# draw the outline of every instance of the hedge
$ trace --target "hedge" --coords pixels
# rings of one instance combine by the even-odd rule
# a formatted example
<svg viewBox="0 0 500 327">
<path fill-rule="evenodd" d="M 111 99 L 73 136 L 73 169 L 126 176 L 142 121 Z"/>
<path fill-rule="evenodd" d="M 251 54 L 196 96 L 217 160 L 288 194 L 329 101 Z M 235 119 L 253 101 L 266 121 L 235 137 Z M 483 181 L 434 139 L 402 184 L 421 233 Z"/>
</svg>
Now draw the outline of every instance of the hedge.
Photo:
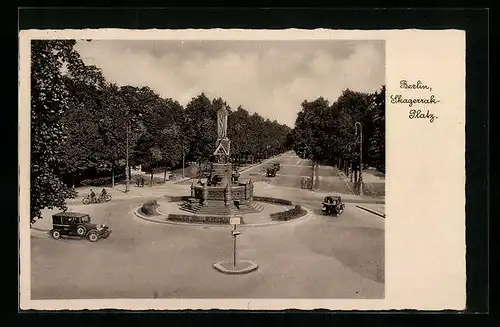
<svg viewBox="0 0 500 327">
<path fill-rule="evenodd" d="M 180 202 L 187 201 L 192 196 L 170 196 L 166 195 L 165 198 L 166 196 L 169 200 L 169 202 Z"/>
<path fill-rule="evenodd" d="M 269 203 L 278 204 L 288 205 L 292 205 L 292 202 L 288 200 L 276 198 L 266 197 L 254 196 L 253 199 L 255 201 L 265 202 Z"/>
<path fill-rule="evenodd" d="M 199 216 L 193 215 L 173 214 L 169 214 L 167 219 L 171 221 L 191 223 L 201 223 L 224 224 L 229 224 L 230 222 L 230 217 L 226 216 Z M 244 224 L 243 220 L 241 223 Z"/>
<path fill-rule="evenodd" d="M 141 181 L 144 177 L 144 185 L 147 186 L 151 185 L 151 177 L 148 175 L 136 175 L 131 178 L 138 187 L 141 183 Z M 153 185 L 156 184 L 164 184 L 164 182 L 165 182 L 163 177 L 153 177 Z"/>
<path fill-rule="evenodd" d="M 156 210 L 159 205 L 158 205 L 156 200 L 152 200 L 143 204 L 143 205 L 141 208 L 142 213 L 143 213 L 149 216 L 153 216 L 158 215 L 158 214 Z"/>
<path fill-rule="evenodd" d="M 86 179 L 79 182 L 83 186 L 87 186 L 91 185 L 94 186 L 98 186 L 107 185 L 112 183 L 112 177 L 98 177 L 100 178 Z M 116 175 L 115 178 L 115 182 L 122 181 L 126 178 L 125 177 L 124 175 Z"/>
<path fill-rule="evenodd" d="M 274 213 L 270 214 L 271 221 L 272 220 L 276 220 L 285 221 L 293 219 L 298 218 L 305 215 L 308 212 L 299 205 L 295 205 L 295 207 L 286 211 L 282 212 Z"/>
</svg>

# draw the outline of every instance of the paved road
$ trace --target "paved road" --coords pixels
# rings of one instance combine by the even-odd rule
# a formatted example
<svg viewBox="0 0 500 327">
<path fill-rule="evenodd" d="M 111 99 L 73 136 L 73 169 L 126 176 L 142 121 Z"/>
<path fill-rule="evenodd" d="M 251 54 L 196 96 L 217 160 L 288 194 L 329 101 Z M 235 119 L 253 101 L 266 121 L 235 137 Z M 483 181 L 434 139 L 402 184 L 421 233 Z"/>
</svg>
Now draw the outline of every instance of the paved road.
<svg viewBox="0 0 500 327">
<path fill-rule="evenodd" d="M 158 198 L 159 194 L 117 198 L 110 203 L 86 206 L 71 203 L 72 210 L 90 212 L 95 222 L 108 224 L 113 230 L 111 237 L 96 243 L 91 243 L 86 240 L 70 239 L 53 240 L 44 233 L 33 230 L 31 241 L 32 299 L 149 298 L 157 297 L 162 298 L 384 298 L 384 219 L 356 207 L 354 203 L 348 203 L 344 214 L 338 219 L 317 214 L 318 202 L 310 191 L 261 183 L 256 183 L 256 194 L 275 194 L 286 197 L 313 210 L 311 217 L 307 219 L 274 226 L 243 228 L 238 241 L 238 257 L 256 262 L 259 266 L 259 270 L 248 275 L 233 276 L 223 275 L 213 269 L 212 264 L 220 260 L 232 258 L 232 245 L 229 228 L 219 227 L 179 226 L 146 222 L 132 214 L 133 210 L 149 199 Z M 296 171 L 301 173 L 304 168 L 292 158 L 282 158 L 282 171 Z M 188 192 L 188 186 L 173 186 L 164 192 Z M 308 198 L 301 196 L 307 192 L 312 195 Z M 283 178 L 286 184 L 290 179 Z M 288 169 L 287 162 L 293 166 Z"/>
<path fill-rule="evenodd" d="M 241 179 L 250 178 L 255 181 L 263 181 L 271 185 L 287 187 L 301 188 L 301 177 L 313 178 L 313 166 L 311 160 L 301 159 L 292 152 L 288 152 L 272 161 L 274 162 L 280 162 L 281 168 L 273 178 L 266 177 L 266 169 L 272 165 L 270 163 L 262 165 L 248 173 L 242 174 Z M 335 167 L 319 165 L 316 168 L 314 190 L 317 192 L 345 194 L 353 195 L 352 188 L 344 181 Z"/>
<path fill-rule="evenodd" d="M 315 189 L 316 191 L 325 192 L 334 192 L 344 194 L 354 194 L 352 189 L 341 177 L 337 168 L 329 166 L 318 165 L 316 169 L 317 169 Z"/>
</svg>

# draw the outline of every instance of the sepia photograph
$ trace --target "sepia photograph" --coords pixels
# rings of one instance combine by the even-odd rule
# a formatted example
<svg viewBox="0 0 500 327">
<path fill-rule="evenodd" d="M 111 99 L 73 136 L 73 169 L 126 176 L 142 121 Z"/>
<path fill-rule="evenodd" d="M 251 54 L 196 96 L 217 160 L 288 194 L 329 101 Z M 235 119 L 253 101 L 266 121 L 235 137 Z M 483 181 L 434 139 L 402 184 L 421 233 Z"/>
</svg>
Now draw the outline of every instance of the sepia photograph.
<svg viewBox="0 0 500 327">
<path fill-rule="evenodd" d="M 177 299 L 384 299 L 386 295 L 385 234 L 386 160 L 386 42 L 382 39 L 269 40 L 157 39 L 32 38 L 29 45 L 30 107 L 29 164 L 29 299 L 34 300 Z M 28 225 L 28 216 L 20 218 Z"/>
</svg>

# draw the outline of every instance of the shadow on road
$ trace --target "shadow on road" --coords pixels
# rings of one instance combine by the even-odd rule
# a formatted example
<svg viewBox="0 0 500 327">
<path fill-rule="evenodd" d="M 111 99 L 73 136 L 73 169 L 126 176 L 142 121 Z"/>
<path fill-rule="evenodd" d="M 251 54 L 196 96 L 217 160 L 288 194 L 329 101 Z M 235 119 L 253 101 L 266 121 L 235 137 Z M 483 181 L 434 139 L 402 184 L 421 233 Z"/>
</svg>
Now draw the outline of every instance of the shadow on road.
<svg viewBox="0 0 500 327">
<path fill-rule="evenodd" d="M 300 239 L 310 250 L 316 253 L 337 259 L 347 268 L 364 277 L 379 283 L 385 283 L 384 236 L 384 230 L 370 227 L 352 226 L 344 225 L 343 220 L 332 217 L 329 224 L 323 224 L 309 225 L 297 232 Z"/>
</svg>

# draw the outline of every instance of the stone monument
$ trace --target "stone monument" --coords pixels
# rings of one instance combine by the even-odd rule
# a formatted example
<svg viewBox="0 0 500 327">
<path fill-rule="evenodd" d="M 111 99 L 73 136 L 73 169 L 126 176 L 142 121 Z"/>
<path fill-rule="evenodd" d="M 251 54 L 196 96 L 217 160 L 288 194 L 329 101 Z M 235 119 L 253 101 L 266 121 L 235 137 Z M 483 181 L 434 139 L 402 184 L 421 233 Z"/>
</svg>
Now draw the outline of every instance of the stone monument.
<svg viewBox="0 0 500 327">
<path fill-rule="evenodd" d="M 227 215 L 251 213 L 259 212 L 263 209 L 262 205 L 253 201 L 253 183 L 250 179 L 247 183 L 238 181 L 239 174 L 233 171 L 230 160 L 230 141 L 227 135 L 228 110 L 223 106 L 217 111 L 217 139 L 214 152 L 215 160 L 212 164 L 212 167 L 209 179 L 205 182 L 199 181 L 191 184 L 191 198 L 180 206 L 182 210 L 197 214 L 214 215 Z"/>
</svg>

